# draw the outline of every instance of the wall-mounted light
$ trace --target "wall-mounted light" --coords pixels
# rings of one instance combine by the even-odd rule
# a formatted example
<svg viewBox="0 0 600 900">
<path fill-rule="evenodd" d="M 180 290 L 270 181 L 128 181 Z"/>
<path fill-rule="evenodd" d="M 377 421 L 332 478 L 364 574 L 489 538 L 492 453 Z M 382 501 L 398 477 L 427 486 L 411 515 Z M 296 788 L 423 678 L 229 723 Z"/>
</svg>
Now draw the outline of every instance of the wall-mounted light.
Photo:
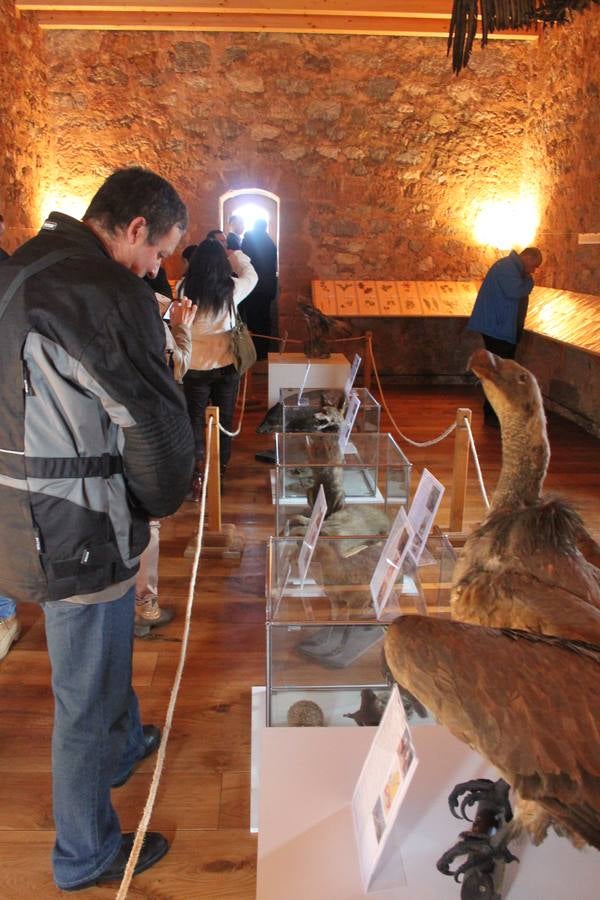
<svg viewBox="0 0 600 900">
<path fill-rule="evenodd" d="M 539 212 L 537 200 L 531 195 L 522 195 L 517 197 L 489 200 L 479 204 L 474 220 L 474 234 L 477 242 L 502 250 L 508 250 L 512 248 L 523 248 L 532 244 L 539 226 Z"/>
<path fill-rule="evenodd" d="M 88 196 L 84 197 L 56 192 L 46 194 L 42 199 L 40 206 L 40 224 L 43 224 L 50 212 L 55 211 L 64 213 L 77 219 L 81 219 L 89 204 Z"/>
</svg>

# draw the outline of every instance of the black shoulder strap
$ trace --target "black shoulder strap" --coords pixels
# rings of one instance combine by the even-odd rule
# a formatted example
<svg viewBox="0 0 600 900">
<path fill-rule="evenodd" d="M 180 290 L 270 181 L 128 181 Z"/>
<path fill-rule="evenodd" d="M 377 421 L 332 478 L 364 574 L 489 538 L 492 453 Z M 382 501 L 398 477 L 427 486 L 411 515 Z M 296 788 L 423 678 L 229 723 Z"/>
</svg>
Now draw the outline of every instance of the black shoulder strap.
<svg viewBox="0 0 600 900">
<path fill-rule="evenodd" d="M 24 267 L 17 273 L 10 283 L 0 299 L 0 318 L 1 320 L 11 300 L 19 288 L 24 282 L 28 278 L 51 266 L 55 263 L 71 257 L 79 255 L 79 251 L 72 249 L 70 250 L 55 250 Z"/>
</svg>

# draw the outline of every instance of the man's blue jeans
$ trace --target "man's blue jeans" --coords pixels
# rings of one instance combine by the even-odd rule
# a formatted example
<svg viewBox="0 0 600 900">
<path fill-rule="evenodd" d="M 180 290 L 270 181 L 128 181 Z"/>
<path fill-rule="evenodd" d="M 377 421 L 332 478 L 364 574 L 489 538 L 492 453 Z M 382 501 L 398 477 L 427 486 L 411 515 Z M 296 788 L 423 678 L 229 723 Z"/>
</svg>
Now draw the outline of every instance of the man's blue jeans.
<svg viewBox="0 0 600 900">
<path fill-rule="evenodd" d="M 0 595 L 0 621 L 10 618 L 16 614 L 16 606 L 14 602 L 8 598 Z"/>
<path fill-rule="evenodd" d="M 85 605 L 59 601 L 44 603 L 47 641 L 52 668 L 52 684 L 55 700 L 55 715 L 52 742 L 53 808 L 56 831 L 56 841 L 53 853 L 54 878 L 59 887 L 74 887 L 93 879 L 111 864 L 121 846 L 121 827 L 110 798 L 111 782 L 121 773 L 126 773 L 143 753 L 143 735 L 137 698 L 131 686 L 135 590 L 133 586 L 119 599 L 111 602 Z"/>
</svg>

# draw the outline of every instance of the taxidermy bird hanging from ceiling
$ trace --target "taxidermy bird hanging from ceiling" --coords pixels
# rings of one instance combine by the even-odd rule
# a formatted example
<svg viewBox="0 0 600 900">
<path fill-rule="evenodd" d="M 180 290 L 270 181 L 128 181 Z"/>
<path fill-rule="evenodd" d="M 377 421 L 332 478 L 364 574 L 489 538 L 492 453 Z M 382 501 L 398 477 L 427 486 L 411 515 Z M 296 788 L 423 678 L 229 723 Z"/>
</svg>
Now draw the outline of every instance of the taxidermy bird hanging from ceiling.
<svg viewBox="0 0 600 900">
<path fill-rule="evenodd" d="M 458 74 L 468 64 L 477 30 L 478 17 L 481 17 L 481 44 L 485 47 L 489 34 L 503 30 L 517 30 L 534 27 L 539 23 L 545 26 L 564 25 L 571 22 L 573 12 L 582 12 L 591 7 L 592 3 L 599 4 L 600 0 L 454 0 L 448 38 L 448 53 L 452 52 L 453 71 Z"/>
</svg>

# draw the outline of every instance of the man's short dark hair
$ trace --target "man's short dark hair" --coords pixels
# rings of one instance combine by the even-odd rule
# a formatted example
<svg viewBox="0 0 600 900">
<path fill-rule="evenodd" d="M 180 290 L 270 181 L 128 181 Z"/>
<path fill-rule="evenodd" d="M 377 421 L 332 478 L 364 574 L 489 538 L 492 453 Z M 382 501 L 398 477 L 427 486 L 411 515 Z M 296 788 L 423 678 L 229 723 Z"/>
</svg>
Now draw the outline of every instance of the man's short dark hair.
<svg viewBox="0 0 600 900">
<path fill-rule="evenodd" d="M 206 240 L 214 241 L 218 241 L 217 235 L 221 235 L 225 238 L 224 232 L 220 229 L 213 229 L 208 231 L 206 236 Z"/>
<path fill-rule="evenodd" d="M 105 230 L 113 235 L 118 228 L 126 228 L 134 218 L 141 216 L 146 220 L 148 230 L 148 242 L 153 243 L 170 231 L 176 225 L 182 232 L 186 230 L 188 223 L 187 208 L 171 184 L 159 175 L 140 166 L 116 170 L 104 183 L 96 193 L 83 217 L 84 221 L 90 219 L 98 221 Z"/>
</svg>

